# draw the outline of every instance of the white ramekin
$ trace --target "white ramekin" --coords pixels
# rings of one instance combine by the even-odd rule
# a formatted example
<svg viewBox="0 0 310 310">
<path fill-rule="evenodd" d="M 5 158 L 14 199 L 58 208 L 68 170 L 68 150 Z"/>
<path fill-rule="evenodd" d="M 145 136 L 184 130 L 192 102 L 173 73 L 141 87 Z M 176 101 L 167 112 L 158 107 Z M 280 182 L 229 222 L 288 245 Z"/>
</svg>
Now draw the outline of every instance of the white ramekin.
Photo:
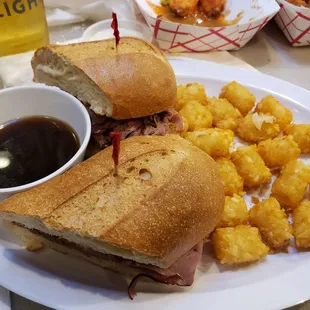
<svg viewBox="0 0 310 310">
<path fill-rule="evenodd" d="M 153 35 L 151 31 L 148 26 L 137 21 L 123 19 L 119 19 L 118 24 L 121 38 L 129 36 L 132 37 L 137 37 L 145 40 L 149 42 L 152 42 Z M 82 40 L 86 41 L 103 40 L 113 38 L 113 31 L 111 27 L 112 18 L 107 20 L 101 21 L 94 24 L 87 28 L 83 34 Z M 98 36 L 99 33 L 102 33 L 102 35 Z"/>
<path fill-rule="evenodd" d="M 64 165 L 53 173 L 39 180 L 22 186 L 7 188 L 0 188 L 0 200 L 3 200 L 19 192 L 27 190 L 49 180 L 54 177 L 64 172 L 76 164 L 80 163 L 83 159 L 91 134 L 91 124 L 88 112 L 81 102 L 71 95 L 63 91 L 56 87 L 50 87 L 42 84 L 37 85 L 14 87 L 0 90 L 0 124 L 15 119 L 30 116 L 47 116 L 56 118 L 65 122 L 73 128 L 79 137 L 80 147 L 75 155 Z"/>
</svg>

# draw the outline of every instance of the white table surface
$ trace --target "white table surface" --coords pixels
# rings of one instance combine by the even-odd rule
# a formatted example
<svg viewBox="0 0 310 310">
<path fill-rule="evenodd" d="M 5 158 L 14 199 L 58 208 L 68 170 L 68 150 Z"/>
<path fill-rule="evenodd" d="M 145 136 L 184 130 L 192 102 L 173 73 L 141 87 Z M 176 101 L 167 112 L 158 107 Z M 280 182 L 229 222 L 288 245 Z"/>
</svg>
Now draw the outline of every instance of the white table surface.
<svg viewBox="0 0 310 310">
<path fill-rule="evenodd" d="M 287 40 L 281 31 L 280 31 L 275 22 L 271 22 L 265 26 L 263 30 L 256 35 L 247 45 L 240 50 L 232 52 L 231 54 L 243 60 L 263 73 L 285 80 L 307 89 L 310 90 L 310 46 L 302 47 L 291 47 Z"/>
<path fill-rule="evenodd" d="M 285 80 L 310 90 L 310 47 L 303 47 L 295 48 L 291 47 L 282 33 L 274 22 L 271 22 L 244 47 L 241 50 L 232 52 L 233 55 L 248 63 L 263 73 Z M 50 309 L 25 299 L 15 294 L 11 294 L 11 304 L 12 310 L 46 310 Z M 81 26 L 76 26 L 75 30 L 70 32 L 72 37 L 66 37 L 66 40 L 79 37 L 81 33 Z M 303 304 L 288 309 L 291 310 L 310 310 L 310 301 Z M 54 38 L 60 36 L 64 29 L 59 29 L 59 31 L 54 30 L 51 36 L 51 41 L 55 41 Z"/>
</svg>

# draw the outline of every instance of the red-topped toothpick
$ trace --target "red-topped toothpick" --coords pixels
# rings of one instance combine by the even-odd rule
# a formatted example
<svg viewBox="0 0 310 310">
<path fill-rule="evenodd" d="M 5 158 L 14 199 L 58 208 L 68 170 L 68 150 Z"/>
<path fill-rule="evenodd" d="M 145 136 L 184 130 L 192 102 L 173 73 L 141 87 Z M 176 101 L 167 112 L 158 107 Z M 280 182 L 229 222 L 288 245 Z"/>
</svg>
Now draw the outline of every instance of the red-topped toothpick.
<svg viewBox="0 0 310 310">
<path fill-rule="evenodd" d="M 120 34 L 118 29 L 118 25 L 117 14 L 113 12 L 112 13 L 112 20 L 111 27 L 114 31 L 114 33 L 113 33 L 115 37 L 116 45 L 116 51 L 120 40 Z"/>
<path fill-rule="evenodd" d="M 112 139 L 112 143 L 113 147 L 112 156 L 114 163 L 114 176 L 117 176 L 118 174 L 118 168 L 119 160 L 120 148 L 121 134 L 118 132 L 112 132 L 111 131 L 110 136 Z"/>
</svg>

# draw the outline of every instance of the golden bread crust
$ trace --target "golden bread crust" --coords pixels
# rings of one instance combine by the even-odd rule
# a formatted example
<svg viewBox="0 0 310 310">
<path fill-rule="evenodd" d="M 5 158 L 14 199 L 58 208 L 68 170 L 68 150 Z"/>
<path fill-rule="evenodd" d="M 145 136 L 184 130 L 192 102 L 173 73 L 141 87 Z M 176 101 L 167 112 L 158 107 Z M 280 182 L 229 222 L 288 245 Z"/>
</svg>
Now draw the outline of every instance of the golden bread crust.
<svg viewBox="0 0 310 310">
<path fill-rule="evenodd" d="M 102 151 L 93 157 L 50 181 L 26 192 L 15 195 L 0 204 L 0 217 L 5 218 L 7 214 L 13 215 L 37 217 L 49 230 L 69 231 L 84 237 L 98 239 L 120 249 L 127 249 L 138 255 L 142 255 L 162 261 L 161 267 L 167 267 L 212 232 L 223 212 L 224 200 L 224 190 L 218 174 L 217 168 L 212 158 L 202 151 L 177 135 L 168 135 L 163 137 L 153 136 L 132 137 L 122 142 L 118 177 L 113 177 L 113 162 L 111 158 L 111 148 Z"/>
<path fill-rule="evenodd" d="M 85 42 L 76 44 L 64 45 L 53 45 L 41 48 L 36 51 L 32 61 L 32 65 L 34 73 L 34 81 L 46 83 L 46 84 L 59 87 L 70 92 L 67 88 L 69 84 L 59 83 L 59 80 L 48 78 L 36 69 L 39 65 L 51 65 L 58 56 L 68 65 L 74 66 L 78 71 L 80 75 L 86 75 L 90 81 L 97 85 L 108 99 L 112 105 L 112 113 L 111 117 L 115 119 L 126 119 L 147 116 L 167 110 L 175 105 L 177 93 L 176 78 L 172 68 L 161 51 L 154 46 L 145 41 L 135 38 L 125 37 L 121 39 L 116 52 L 114 39 L 110 39 L 102 41 Z M 72 83 L 76 83 L 73 78 Z"/>
</svg>

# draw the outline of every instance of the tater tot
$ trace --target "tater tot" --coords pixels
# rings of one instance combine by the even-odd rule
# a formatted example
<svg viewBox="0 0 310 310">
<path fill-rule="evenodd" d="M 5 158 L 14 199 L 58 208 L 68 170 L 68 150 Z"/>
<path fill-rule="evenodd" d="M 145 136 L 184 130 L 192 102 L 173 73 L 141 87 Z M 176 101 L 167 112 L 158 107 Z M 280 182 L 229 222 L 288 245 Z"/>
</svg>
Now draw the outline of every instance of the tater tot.
<svg viewBox="0 0 310 310">
<path fill-rule="evenodd" d="M 190 101 L 194 100 L 198 101 L 202 104 L 206 104 L 207 103 L 207 99 L 206 95 L 205 88 L 203 85 L 196 83 L 191 83 L 193 84 L 180 85 L 178 86 L 177 91 L 177 102 L 176 107 L 175 107 L 177 111 L 181 110 L 184 105 Z"/>
<path fill-rule="evenodd" d="M 180 115 L 186 118 L 188 122 L 188 131 L 192 131 L 203 128 L 208 128 L 212 126 L 212 116 L 208 109 L 197 101 L 191 101 L 187 103 L 186 103 L 180 111 L 179 110 Z"/>
<path fill-rule="evenodd" d="M 270 182 L 271 177 L 271 173 L 269 169 L 265 164 L 263 160 L 259 154 L 258 154 L 256 146 L 252 145 L 253 146 L 243 146 L 238 148 L 232 155 L 232 162 L 234 163 L 239 174 L 244 180 L 244 186 L 249 187 L 253 187 L 268 183 Z"/>
<path fill-rule="evenodd" d="M 188 132 L 188 122 L 186 118 L 182 116 L 181 115 L 183 122 L 183 129 L 181 133 L 182 137 L 183 136 Z"/>
<path fill-rule="evenodd" d="M 239 125 L 237 131 L 238 135 L 244 140 L 250 142 L 259 142 L 265 140 L 269 138 L 273 138 L 278 136 L 280 132 L 280 128 L 279 125 L 274 123 L 274 117 L 270 115 L 262 114 L 258 114 L 256 113 L 252 114 L 250 113 L 240 120 Z"/>
<path fill-rule="evenodd" d="M 229 159 L 222 157 L 218 158 L 216 161 L 221 179 L 224 185 L 225 195 L 227 196 L 231 196 L 234 194 L 242 195 L 243 193 L 243 180 L 239 174 L 238 173 L 235 166 Z"/>
<path fill-rule="evenodd" d="M 217 225 L 217 227 L 231 227 L 247 223 L 249 215 L 248 214 L 248 210 L 244 198 L 238 195 L 234 194 L 233 197 L 227 196 L 225 197 L 225 201 L 224 210 L 220 221 Z"/>
<path fill-rule="evenodd" d="M 222 88 L 222 90 L 220 94 L 220 98 L 225 98 L 235 107 L 240 111 L 242 115 L 246 115 L 254 106 L 256 99 L 254 95 L 246 88 L 235 81 L 233 81 L 228 84 Z"/>
<path fill-rule="evenodd" d="M 211 128 L 209 129 L 203 129 L 191 132 L 188 132 L 185 136 L 185 138 L 204 151 L 214 158 L 219 157 L 229 157 L 234 144 L 234 133 L 230 130 L 226 130 L 215 128 Z"/>
<path fill-rule="evenodd" d="M 258 152 L 263 159 L 268 168 L 274 168 L 279 167 L 284 165 L 291 160 L 298 158 L 300 154 L 300 150 L 297 144 L 293 139 L 294 138 L 290 135 L 266 140 L 259 143 L 257 148 Z"/>
<path fill-rule="evenodd" d="M 275 123 L 279 124 L 281 129 L 282 128 L 286 125 L 292 122 L 293 116 L 292 112 L 281 104 L 281 103 L 272 96 L 268 95 L 269 96 L 264 97 L 258 104 L 255 109 L 255 112 L 273 115 L 276 118 Z"/>
<path fill-rule="evenodd" d="M 292 135 L 294 140 L 298 145 L 302 153 L 306 154 L 310 154 L 310 124 L 290 124 L 285 127 L 283 131 L 286 134 Z"/>
<path fill-rule="evenodd" d="M 215 255 L 218 260 L 223 264 L 227 264 L 244 263 L 253 261 L 258 260 L 266 256 L 269 251 L 269 247 L 263 243 L 259 231 L 256 227 L 252 227 L 245 225 L 240 225 L 235 227 L 219 228 L 216 229 L 211 238 Z"/>
<path fill-rule="evenodd" d="M 299 248 L 310 248 L 310 201 L 304 201 L 294 210 L 293 215 L 293 223 L 294 233 L 296 245 Z"/>
<path fill-rule="evenodd" d="M 238 125 L 237 119 L 241 118 L 241 114 L 238 109 L 235 108 L 227 99 L 223 98 L 220 98 L 212 97 L 208 99 L 208 102 L 206 106 L 209 111 L 211 112 L 213 119 L 213 125 L 216 127 L 223 129 L 230 129 L 234 131 L 235 131 Z"/>
<path fill-rule="evenodd" d="M 293 231 L 287 216 L 285 212 L 281 207 L 279 203 L 275 198 L 271 197 L 271 198 L 264 200 L 256 205 L 250 209 L 250 221 L 251 225 L 258 228 L 264 240 L 270 247 L 277 248 L 282 248 L 287 246 L 290 239 L 293 238 Z"/>
<path fill-rule="evenodd" d="M 274 181 L 272 188 L 272 196 L 276 198 L 280 202 L 281 206 L 288 210 L 296 208 L 302 200 L 305 194 L 307 187 L 310 182 L 310 166 L 306 165 L 304 162 L 296 160 L 292 160 L 283 167 L 279 177 Z"/>
</svg>

